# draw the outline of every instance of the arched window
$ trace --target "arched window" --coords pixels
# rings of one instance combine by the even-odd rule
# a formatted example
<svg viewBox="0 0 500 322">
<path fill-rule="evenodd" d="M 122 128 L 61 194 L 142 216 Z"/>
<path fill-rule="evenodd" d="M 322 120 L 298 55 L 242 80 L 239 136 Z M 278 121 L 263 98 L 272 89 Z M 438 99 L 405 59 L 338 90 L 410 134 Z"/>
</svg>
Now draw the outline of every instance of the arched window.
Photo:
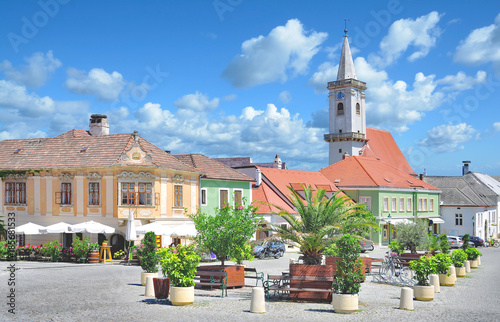
<svg viewBox="0 0 500 322">
<path fill-rule="evenodd" d="M 360 109 L 360 104 L 358 103 L 356 103 L 356 115 L 360 115 L 361 114 Z"/>
<path fill-rule="evenodd" d="M 342 129 L 339 129 L 339 133 L 342 133 Z"/>
<path fill-rule="evenodd" d="M 337 115 L 343 115 L 344 113 L 344 108 L 343 103 L 338 103 L 337 108 Z"/>
</svg>

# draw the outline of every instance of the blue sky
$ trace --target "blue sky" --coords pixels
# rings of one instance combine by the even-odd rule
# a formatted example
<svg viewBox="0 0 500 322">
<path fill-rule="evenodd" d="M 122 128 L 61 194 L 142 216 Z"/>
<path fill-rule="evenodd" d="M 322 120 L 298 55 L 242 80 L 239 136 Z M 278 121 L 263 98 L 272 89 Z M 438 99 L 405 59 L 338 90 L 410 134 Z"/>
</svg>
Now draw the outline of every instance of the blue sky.
<svg viewBox="0 0 500 322">
<path fill-rule="evenodd" d="M 430 1 L 356 1 L 340 3 L 336 1 L 259 1 L 237 0 L 195 1 L 94 1 L 43 0 L 39 1 L 0 1 L 0 139 L 55 136 L 72 128 L 87 129 L 90 113 L 108 114 L 112 133 L 139 131 L 141 135 L 158 146 L 173 153 L 202 153 L 211 157 L 249 156 L 256 162 L 271 162 L 278 153 L 291 169 L 317 170 L 328 165 L 328 146 L 322 135 L 328 132 L 328 99 L 325 83 L 336 79 L 345 18 L 350 20 L 347 27 L 358 79 L 366 82 L 367 125 L 390 131 L 416 172 L 427 170 L 428 175 L 460 175 L 461 160 L 472 160 L 471 170 L 500 176 L 500 114 L 497 107 L 500 99 L 500 3 L 493 1 Z"/>
</svg>

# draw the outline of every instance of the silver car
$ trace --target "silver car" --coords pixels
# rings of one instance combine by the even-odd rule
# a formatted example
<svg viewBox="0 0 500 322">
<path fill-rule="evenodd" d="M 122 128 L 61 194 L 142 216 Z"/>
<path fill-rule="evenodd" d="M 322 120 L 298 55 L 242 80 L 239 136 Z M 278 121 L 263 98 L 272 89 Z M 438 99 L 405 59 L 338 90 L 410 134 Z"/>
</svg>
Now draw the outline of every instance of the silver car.
<svg viewBox="0 0 500 322">
<path fill-rule="evenodd" d="M 367 251 L 367 250 L 372 251 L 374 250 L 374 244 L 371 240 L 363 239 L 364 240 L 360 240 L 361 249 L 361 253 L 363 253 Z"/>
<path fill-rule="evenodd" d="M 457 236 L 447 236 L 448 242 L 450 246 L 450 248 L 461 248 L 463 244 L 463 242 L 461 238 Z"/>
</svg>

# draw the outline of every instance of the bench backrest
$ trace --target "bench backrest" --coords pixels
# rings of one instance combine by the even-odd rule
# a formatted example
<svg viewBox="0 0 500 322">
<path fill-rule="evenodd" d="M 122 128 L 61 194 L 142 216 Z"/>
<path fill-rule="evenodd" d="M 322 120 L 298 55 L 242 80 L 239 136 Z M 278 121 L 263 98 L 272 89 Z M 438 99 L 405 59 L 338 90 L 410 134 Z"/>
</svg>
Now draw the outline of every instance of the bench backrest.
<svg viewBox="0 0 500 322">
<path fill-rule="evenodd" d="M 334 278 L 333 276 L 328 277 L 310 276 L 299 276 L 279 275 L 268 275 L 268 280 L 279 280 L 308 281 L 322 281 L 333 282 Z"/>
<path fill-rule="evenodd" d="M 244 272 L 252 272 L 256 273 L 257 272 L 256 268 L 251 268 L 245 267 L 244 270 Z"/>
</svg>

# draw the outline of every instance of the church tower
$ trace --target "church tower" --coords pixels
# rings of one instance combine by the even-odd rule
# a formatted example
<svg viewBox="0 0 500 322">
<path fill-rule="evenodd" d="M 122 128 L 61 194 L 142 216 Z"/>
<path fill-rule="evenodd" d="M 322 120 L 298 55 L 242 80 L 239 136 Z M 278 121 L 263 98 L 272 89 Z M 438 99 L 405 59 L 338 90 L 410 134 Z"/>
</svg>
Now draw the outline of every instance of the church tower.
<svg viewBox="0 0 500 322">
<path fill-rule="evenodd" d="M 367 142 L 366 135 L 365 98 L 366 83 L 358 80 L 356 74 L 347 36 L 347 30 L 344 30 L 345 33 L 338 72 L 337 80 L 328 83 L 329 97 L 329 134 L 324 134 L 324 140 L 329 142 L 329 164 L 335 163 L 341 160 L 346 156 L 359 155 L 362 148 Z"/>
</svg>

